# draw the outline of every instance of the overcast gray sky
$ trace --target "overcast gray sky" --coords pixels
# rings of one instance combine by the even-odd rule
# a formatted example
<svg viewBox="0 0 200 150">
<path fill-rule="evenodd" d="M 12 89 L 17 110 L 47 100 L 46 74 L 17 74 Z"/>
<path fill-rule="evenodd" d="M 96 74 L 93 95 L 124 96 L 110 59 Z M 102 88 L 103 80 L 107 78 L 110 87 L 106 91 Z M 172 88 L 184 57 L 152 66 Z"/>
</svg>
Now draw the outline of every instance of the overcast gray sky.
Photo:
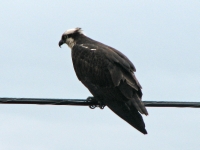
<svg viewBox="0 0 200 150">
<path fill-rule="evenodd" d="M 58 1 L 38 0 L 31 1 L 19 0 L 14 1 L 8 0 L 0 0 L 0 71 L 0 97 L 58 98 L 86 98 L 91 95 L 88 91 L 78 80 L 73 69 L 70 50 L 66 45 L 59 48 L 58 43 L 63 32 L 68 29 L 81 26 L 87 36 L 111 46 L 123 52 L 134 64 L 137 70 L 136 75 L 143 87 L 143 100 L 188 101 L 200 101 L 200 1 L 196 0 L 175 1 L 171 0 L 138 1 L 134 0 L 130 2 L 112 0 L 92 1 L 88 0 L 72 1 L 63 0 Z M 92 110 L 87 107 L 59 106 L 17 105 L 0 105 L 0 150 L 48 150 L 81 149 L 85 150 L 116 149 L 135 149 L 139 150 L 148 149 L 160 149 L 164 150 L 175 149 L 199 149 L 200 129 L 200 109 L 160 108 L 148 108 L 149 116 L 143 116 L 145 122 L 148 135 L 143 135 L 117 116 L 107 108 L 101 110 L 97 108 Z"/>
</svg>

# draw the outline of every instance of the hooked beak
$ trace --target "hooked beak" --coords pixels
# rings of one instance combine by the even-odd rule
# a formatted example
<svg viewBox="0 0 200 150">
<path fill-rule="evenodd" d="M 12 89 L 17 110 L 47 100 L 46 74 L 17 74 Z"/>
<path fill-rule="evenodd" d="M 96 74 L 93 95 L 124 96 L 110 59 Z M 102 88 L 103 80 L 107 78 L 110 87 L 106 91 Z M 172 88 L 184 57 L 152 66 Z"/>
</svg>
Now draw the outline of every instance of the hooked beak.
<svg viewBox="0 0 200 150">
<path fill-rule="evenodd" d="M 63 45 L 65 42 L 61 39 L 58 44 L 59 46 L 60 48 L 62 44 Z"/>
</svg>

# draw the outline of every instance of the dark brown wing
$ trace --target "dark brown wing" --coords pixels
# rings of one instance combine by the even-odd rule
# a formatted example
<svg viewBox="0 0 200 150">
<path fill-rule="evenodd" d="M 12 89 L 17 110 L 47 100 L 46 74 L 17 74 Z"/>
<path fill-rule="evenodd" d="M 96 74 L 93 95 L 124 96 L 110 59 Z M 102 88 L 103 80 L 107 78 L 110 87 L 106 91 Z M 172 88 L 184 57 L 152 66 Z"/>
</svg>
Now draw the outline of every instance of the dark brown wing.
<svg viewBox="0 0 200 150">
<path fill-rule="evenodd" d="M 123 94 L 129 101 L 129 105 L 134 105 L 139 112 L 143 114 L 148 115 L 148 113 L 142 101 L 141 100 L 142 97 L 141 86 L 138 81 L 134 74 L 135 68 L 129 59 L 124 55 L 120 52 L 111 47 L 105 46 L 102 44 L 85 44 L 83 45 L 75 46 L 72 51 L 75 49 L 79 50 L 78 55 L 80 55 L 79 61 L 78 62 L 74 67 L 78 67 L 83 70 L 80 72 L 85 73 L 88 71 L 91 74 L 85 75 L 86 74 L 79 75 L 80 71 L 76 72 L 79 79 L 79 81 L 81 77 L 86 77 L 91 79 L 91 83 L 101 86 L 110 86 L 114 85 L 114 87 L 118 87 Z M 109 80 L 109 76 L 106 69 L 108 69 L 113 84 L 111 84 Z M 74 57 L 75 59 L 72 61 L 76 61 L 78 60 Z M 88 70 L 88 69 L 92 69 L 93 71 Z M 95 49 L 96 50 L 91 50 L 91 49 Z M 104 72 L 101 71 L 104 69 Z M 105 79 L 106 77 L 107 81 Z"/>
<path fill-rule="evenodd" d="M 134 66 L 128 58 L 120 52 L 111 47 L 107 48 L 108 47 L 103 47 L 98 49 L 100 54 L 101 53 L 104 54 L 108 61 L 109 60 L 110 61 L 110 65 L 108 65 L 108 69 L 110 73 L 114 86 L 119 88 L 120 90 L 129 101 L 129 105 L 131 105 L 133 104 L 139 112 L 143 114 L 148 115 L 148 113 L 142 101 L 141 102 L 142 95 L 141 86 L 138 81 L 134 73 L 136 70 Z"/>
<path fill-rule="evenodd" d="M 143 113 L 147 115 L 148 113 L 141 100 L 142 95 L 141 88 L 133 72 L 135 70 L 133 65 L 124 55 L 117 52 L 115 50 L 101 44 L 96 43 L 96 44 L 75 45 L 72 50 L 72 58 L 75 71 L 79 79 L 90 91 L 96 98 L 102 99 L 105 104 L 114 112 L 123 119 L 140 131 L 145 134 L 147 133 L 145 129 L 145 125 L 143 121 L 142 116 L 137 112 Z"/>
</svg>

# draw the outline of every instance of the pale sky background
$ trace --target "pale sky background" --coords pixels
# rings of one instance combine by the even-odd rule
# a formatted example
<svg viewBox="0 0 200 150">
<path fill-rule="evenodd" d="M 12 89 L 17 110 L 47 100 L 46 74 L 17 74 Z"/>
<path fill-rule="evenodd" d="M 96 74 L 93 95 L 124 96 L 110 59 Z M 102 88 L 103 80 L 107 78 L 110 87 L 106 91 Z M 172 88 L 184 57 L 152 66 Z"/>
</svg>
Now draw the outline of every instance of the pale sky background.
<svg viewBox="0 0 200 150">
<path fill-rule="evenodd" d="M 200 101 L 200 0 L 194 0 L 177 1 L 171 0 L 158 0 L 122 1 L 110 0 L 92 1 L 88 0 L 72 1 L 63 0 L 58 1 L 40 0 L 29 1 L 23 0 L 0 0 L 0 97 L 59 98 L 77 98 L 84 99 L 91 95 L 85 87 L 78 80 L 73 69 L 70 50 L 66 45 L 59 48 L 58 43 L 63 32 L 68 29 L 81 26 L 87 36 L 111 46 L 121 51 L 133 62 L 137 70 L 136 75 L 143 87 L 143 100 L 184 101 Z M 98 108 L 92 110 L 87 107 L 63 106 L 19 105 L 6 105 L 0 104 L 0 150 L 64 150 L 68 149 L 77 150 L 100 150 L 105 149 L 128 150 L 136 149 L 138 150 L 151 149 L 161 150 L 178 149 L 184 150 L 200 148 L 200 109 L 184 108 L 148 108 L 149 116 L 143 116 L 145 122 L 148 135 L 143 135 L 113 113 L 106 107 L 103 111 Z"/>
</svg>

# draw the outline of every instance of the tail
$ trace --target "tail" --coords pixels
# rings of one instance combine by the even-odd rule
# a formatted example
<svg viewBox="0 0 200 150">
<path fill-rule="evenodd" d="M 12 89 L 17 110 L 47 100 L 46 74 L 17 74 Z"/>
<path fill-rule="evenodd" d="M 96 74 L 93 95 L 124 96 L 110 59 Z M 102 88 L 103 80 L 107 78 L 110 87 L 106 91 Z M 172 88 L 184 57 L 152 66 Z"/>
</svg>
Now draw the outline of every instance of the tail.
<svg viewBox="0 0 200 150">
<path fill-rule="evenodd" d="M 132 126 L 144 134 L 147 134 L 147 132 L 145 128 L 145 124 L 141 115 L 138 111 L 134 106 L 130 106 L 126 103 L 121 101 L 111 100 L 109 100 L 105 102 L 108 107 L 116 114 L 131 125 Z"/>
<path fill-rule="evenodd" d="M 145 114 L 147 117 L 148 113 L 147 109 L 146 109 L 144 104 L 140 98 L 139 98 L 137 94 L 133 94 L 133 97 L 130 99 L 129 100 L 127 103 L 128 105 L 128 107 L 135 107 L 141 114 Z"/>
</svg>

